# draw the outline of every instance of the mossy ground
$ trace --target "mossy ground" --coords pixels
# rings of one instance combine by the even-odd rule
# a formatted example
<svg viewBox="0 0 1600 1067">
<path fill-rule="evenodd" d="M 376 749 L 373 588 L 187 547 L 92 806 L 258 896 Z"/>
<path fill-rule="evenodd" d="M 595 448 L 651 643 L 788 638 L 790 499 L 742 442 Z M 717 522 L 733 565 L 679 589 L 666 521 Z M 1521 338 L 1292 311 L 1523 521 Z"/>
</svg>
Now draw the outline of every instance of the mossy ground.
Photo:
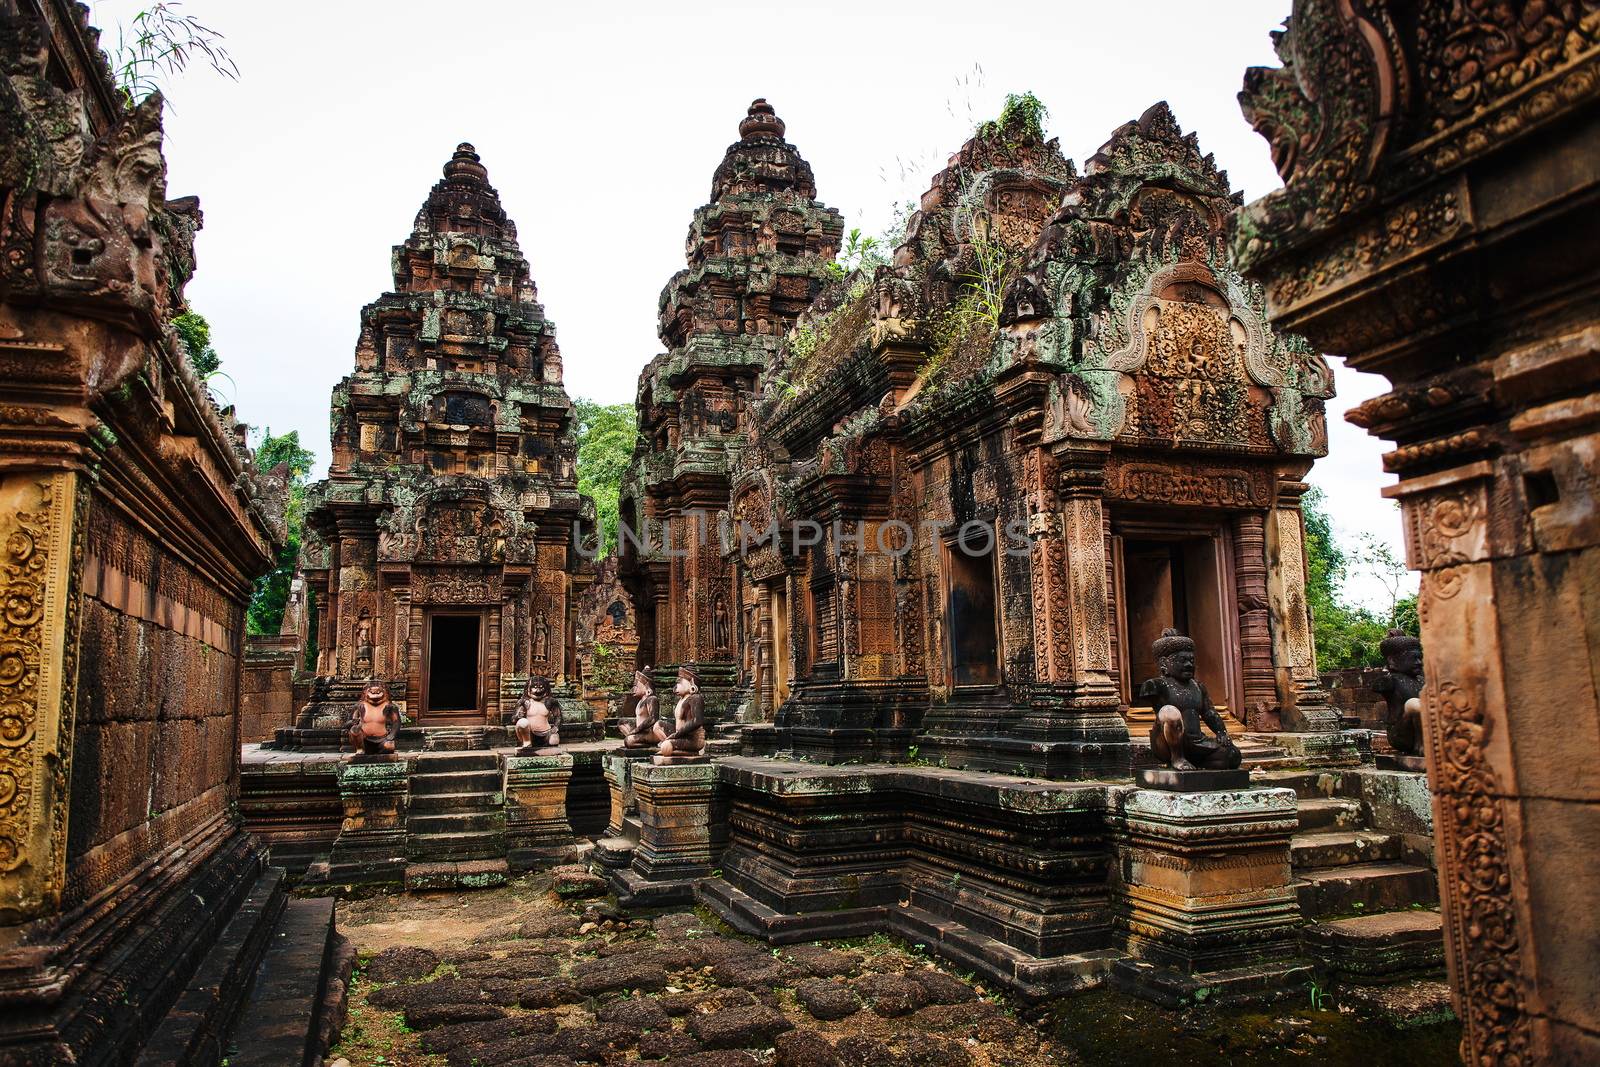
<svg viewBox="0 0 1600 1067">
<path fill-rule="evenodd" d="M 1020 1005 L 971 975 L 940 968 L 965 982 L 996 1014 L 993 1028 L 963 1042 L 970 1067 L 1039 1067 L 1062 1064 L 1181 1064 L 1185 1067 L 1239 1063 L 1276 1064 L 1309 1063 L 1362 1066 L 1455 1064 L 1461 1028 L 1453 1022 L 1400 1031 L 1339 1006 L 1337 998 L 1317 990 L 1319 1008 L 1311 1003 L 1311 993 L 1261 1009 L 1200 1008 L 1171 1012 L 1110 989 L 1072 995 L 1045 1006 Z M 421 1035 L 406 1026 L 402 1012 L 372 1007 L 367 997 L 390 983 L 374 982 L 365 972 L 366 963 L 381 951 L 406 946 L 428 948 L 442 957 L 471 958 L 518 951 L 526 927 L 567 916 L 563 970 L 636 943 L 642 951 L 661 943 L 646 915 L 618 917 L 606 901 L 566 901 L 555 894 L 550 876 L 538 874 L 487 891 L 414 893 L 340 903 L 338 925 L 357 947 L 361 961 L 351 990 L 349 1021 L 328 1063 L 343 1057 L 351 1067 L 437 1067 L 447 1058 L 422 1052 Z M 885 1018 L 867 1007 L 847 1018 L 825 1023 L 812 1017 L 796 998 L 792 977 L 756 989 L 796 1026 L 820 1031 L 830 1042 L 852 1037 L 888 1050 L 914 1025 L 911 1017 Z M 919 946 L 881 935 L 826 944 L 860 958 L 857 975 L 896 974 L 940 965 Z M 597 1011 L 626 990 L 553 1008 L 562 1029 L 595 1027 Z M 675 970 L 666 993 L 716 995 L 721 983 L 710 966 Z M 701 908 L 698 925 L 710 936 L 745 941 Z M 426 981 L 457 978 L 457 968 L 444 959 Z M 634 1050 L 605 1055 L 606 1063 L 637 1062 Z M 772 1050 L 751 1049 L 757 1063 L 774 1063 Z M 763 956 L 786 957 L 788 950 L 755 945 Z M 512 1016 L 521 1012 L 513 1001 L 505 1006 Z"/>
</svg>

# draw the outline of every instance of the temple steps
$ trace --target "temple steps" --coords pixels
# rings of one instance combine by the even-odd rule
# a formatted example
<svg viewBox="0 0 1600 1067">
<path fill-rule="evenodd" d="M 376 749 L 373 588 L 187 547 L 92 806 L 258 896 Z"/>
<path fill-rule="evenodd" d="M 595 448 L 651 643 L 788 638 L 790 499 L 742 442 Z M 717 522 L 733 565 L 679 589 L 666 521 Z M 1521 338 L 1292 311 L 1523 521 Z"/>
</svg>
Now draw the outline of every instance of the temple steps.
<svg viewBox="0 0 1600 1067">
<path fill-rule="evenodd" d="M 1444 951 L 1441 914 L 1436 910 L 1413 908 L 1405 910 L 1343 918 L 1315 924 L 1305 929 L 1302 940 L 1309 954 L 1327 971 L 1347 980 L 1365 983 L 1395 981 L 1438 974 L 1444 968 Z"/>
<path fill-rule="evenodd" d="M 414 864 L 432 870 L 432 866 L 505 858 L 505 819 L 500 757 L 492 752 L 421 753 L 414 761 L 409 785 L 410 792 L 406 823 L 406 856 Z M 432 872 L 426 877 L 431 881 L 442 876 Z"/>
<path fill-rule="evenodd" d="M 241 1017 L 253 975 L 261 964 L 287 902 L 282 868 L 258 868 L 254 882 L 142 1049 L 135 1063 L 137 1067 L 156 1067 L 163 1064 L 214 1063 L 221 1058 L 228 1028 Z"/>
<path fill-rule="evenodd" d="M 1328 868 L 1297 870 L 1295 888 L 1302 914 L 1310 920 L 1407 908 L 1414 904 L 1437 904 L 1437 876 L 1432 869 L 1396 862 L 1375 862 Z"/>
<path fill-rule="evenodd" d="M 413 756 L 417 769 L 421 772 L 429 774 L 468 772 L 498 772 L 500 765 L 499 756 L 493 752 L 424 752 Z"/>
<path fill-rule="evenodd" d="M 470 813 L 480 811 L 499 811 L 501 806 L 499 793 L 471 791 L 455 793 L 435 793 L 411 794 L 408 803 L 408 812 L 413 816 L 460 813 Z"/>
<path fill-rule="evenodd" d="M 503 835 L 494 835 L 480 831 L 462 833 L 407 834 L 407 858 L 413 861 L 428 862 L 451 862 L 504 858 L 506 851 Z"/>
<path fill-rule="evenodd" d="M 502 780 L 499 770 L 478 770 L 435 773 L 420 767 L 411 776 L 410 793 L 413 798 L 423 795 L 439 793 L 458 794 L 494 794 L 500 792 Z"/>
<path fill-rule="evenodd" d="M 505 825 L 505 815 L 502 809 L 486 810 L 476 811 L 454 811 L 431 814 L 419 814 L 414 811 L 407 818 L 407 833 L 413 836 L 465 835 L 479 833 L 503 832 Z"/>
<path fill-rule="evenodd" d="M 231 1034 L 226 1062 L 230 1067 L 281 1067 L 319 1064 L 344 1022 L 345 994 L 355 956 L 354 948 L 334 929 L 334 902 L 330 897 L 290 900 L 266 951 L 236 1030 Z"/>
<path fill-rule="evenodd" d="M 1297 834 L 1291 839 L 1290 851 L 1293 869 L 1326 868 L 1401 859 L 1402 841 L 1398 835 L 1370 831 L 1336 832 Z"/>
<path fill-rule="evenodd" d="M 1361 827 L 1364 819 L 1360 802 L 1355 799 L 1318 797 L 1314 799 L 1299 799 L 1298 808 L 1301 833 L 1323 830 L 1353 830 Z M 1278 785 L 1277 781 L 1269 784 Z"/>
</svg>

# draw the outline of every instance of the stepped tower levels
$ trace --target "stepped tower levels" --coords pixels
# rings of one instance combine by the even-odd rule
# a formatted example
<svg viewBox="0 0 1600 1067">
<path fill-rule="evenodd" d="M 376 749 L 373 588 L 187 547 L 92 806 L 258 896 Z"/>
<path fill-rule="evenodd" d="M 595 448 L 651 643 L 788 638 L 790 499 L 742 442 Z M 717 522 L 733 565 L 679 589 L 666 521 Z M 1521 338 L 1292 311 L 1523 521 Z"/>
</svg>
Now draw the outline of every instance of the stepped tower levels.
<svg viewBox="0 0 1600 1067">
<path fill-rule="evenodd" d="M 749 677 L 736 660 L 736 650 L 755 642 L 735 604 L 731 567 L 721 554 L 715 517 L 728 506 L 729 470 L 747 436 L 758 378 L 797 317 L 821 291 L 839 247 L 844 225 L 838 211 L 819 203 L 812 168 L 785 138 L 786 125 L 765 100 L 757 99 L 739 125 L 739 136 L 714 173 L 710 201 L 695 211 L 687 239 L 687 266 L 671 278 L 660 297 L 660 338 L 668 350 L 654 358 L 641 373 L 637 402 L 640 437 L 621 490 L 621 520 L 646 538 L 621 544 L 620 574 L 638 610 L 639 662 L 671 675 L 681 665 L 695 666 L 714 718 L 742 699 Z"/>
<path fill-rule="evenodd" d="M 385 680 L 412 725 L 469 727 L 501 724 L 531 673 L 564 685 L 575 673 L 570 658 L 575 597 L 587 580 L 578 542 L 593 531 L 592 505 L 576 492 L 574 410 L 563 385 L 560 352 L 510 221 L 472 144 L 460 144 L 416 217 L 413 232 L 393 253 L 394 289 L 362 309 L 355 370 L 334 388 L 331 405 L 332 457 L 328 477 L 310 489 L 301 564 L 314 600 L 318 682 L 298 726 L 327 728 L 348 710 L 365 678 Z"/>
</svg>

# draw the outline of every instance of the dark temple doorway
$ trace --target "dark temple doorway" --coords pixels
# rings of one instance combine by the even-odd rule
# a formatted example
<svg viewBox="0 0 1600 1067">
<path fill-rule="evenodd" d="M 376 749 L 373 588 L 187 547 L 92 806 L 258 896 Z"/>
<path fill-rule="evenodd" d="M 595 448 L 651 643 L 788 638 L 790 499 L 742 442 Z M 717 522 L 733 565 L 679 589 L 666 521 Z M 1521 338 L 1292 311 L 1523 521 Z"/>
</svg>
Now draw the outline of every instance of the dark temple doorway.
<svg viewBox="0 0 1600 1067">
<path fill-rule="evenodd" d="M 476 717 L 480 711 L 479 664 L 481 649 L 481 617 L 476 614 L 435 614 L 429 618 L 425 717 L 430 723 Z"/>
<path fill-rule="evenodd" d="M 1160 673 L 1151 647 L 1164 628 L 1173 626 L 1196 641 L 1197 674 L 1218 706 L 1231 709 L 1240 705 L 1238 621 L 1234 602 L 1231 548 L 1220 528 L 1195 537 L 1191 528 L 1181 535 L 1155 524 L 1127 524 L 1116 537 L 1114 557 L 1118 579 L 1117 617 L 1120 624 L 1120 667 L 1122 699 L 1131 706 L 1138 704 L 1137 692 L 1142 681 Z"/>
<path fill-rule="evenodd" d="M 994 543 L 991 539 L 984 545 L 952 544 L 946 548 L 948 583 L 946 612 L 951 684 L 956 687 L 998 685 L 1000 675 Z"/>
</svg>

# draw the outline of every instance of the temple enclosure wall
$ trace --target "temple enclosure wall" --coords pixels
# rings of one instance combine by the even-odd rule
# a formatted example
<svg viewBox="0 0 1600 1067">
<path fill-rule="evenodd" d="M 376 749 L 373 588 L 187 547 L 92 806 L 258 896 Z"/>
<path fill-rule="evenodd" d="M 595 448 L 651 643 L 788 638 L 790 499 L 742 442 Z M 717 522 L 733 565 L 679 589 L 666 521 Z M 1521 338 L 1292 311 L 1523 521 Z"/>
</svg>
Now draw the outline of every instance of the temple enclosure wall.
<svg viewBox="0 0 1600 1067">
<path fill-rule="evenodd" d="M 242 425 L 215 406 L 168 322 L 183 309 L 201 216 L 197 199 L 167 199 L 159 94 L 131 108 L 114 87 L 84 8 L 53 3 L 0 5 L 0 108 L 7 116 L 0 171 L 0 569 L 0 961 L 0 1059 L 7 1063 L 187 1062 L 221 1046 L 286 907 L 316 923 L 316 915 L 285 901 L 280 878 L 237 815 L 244 616 L 255 577 L 269 569 L 282 538 L 286 480 L 253 470 Z M 331 936 L 331 910 L 323 906 L 317 959 Z"/>
</svg>

